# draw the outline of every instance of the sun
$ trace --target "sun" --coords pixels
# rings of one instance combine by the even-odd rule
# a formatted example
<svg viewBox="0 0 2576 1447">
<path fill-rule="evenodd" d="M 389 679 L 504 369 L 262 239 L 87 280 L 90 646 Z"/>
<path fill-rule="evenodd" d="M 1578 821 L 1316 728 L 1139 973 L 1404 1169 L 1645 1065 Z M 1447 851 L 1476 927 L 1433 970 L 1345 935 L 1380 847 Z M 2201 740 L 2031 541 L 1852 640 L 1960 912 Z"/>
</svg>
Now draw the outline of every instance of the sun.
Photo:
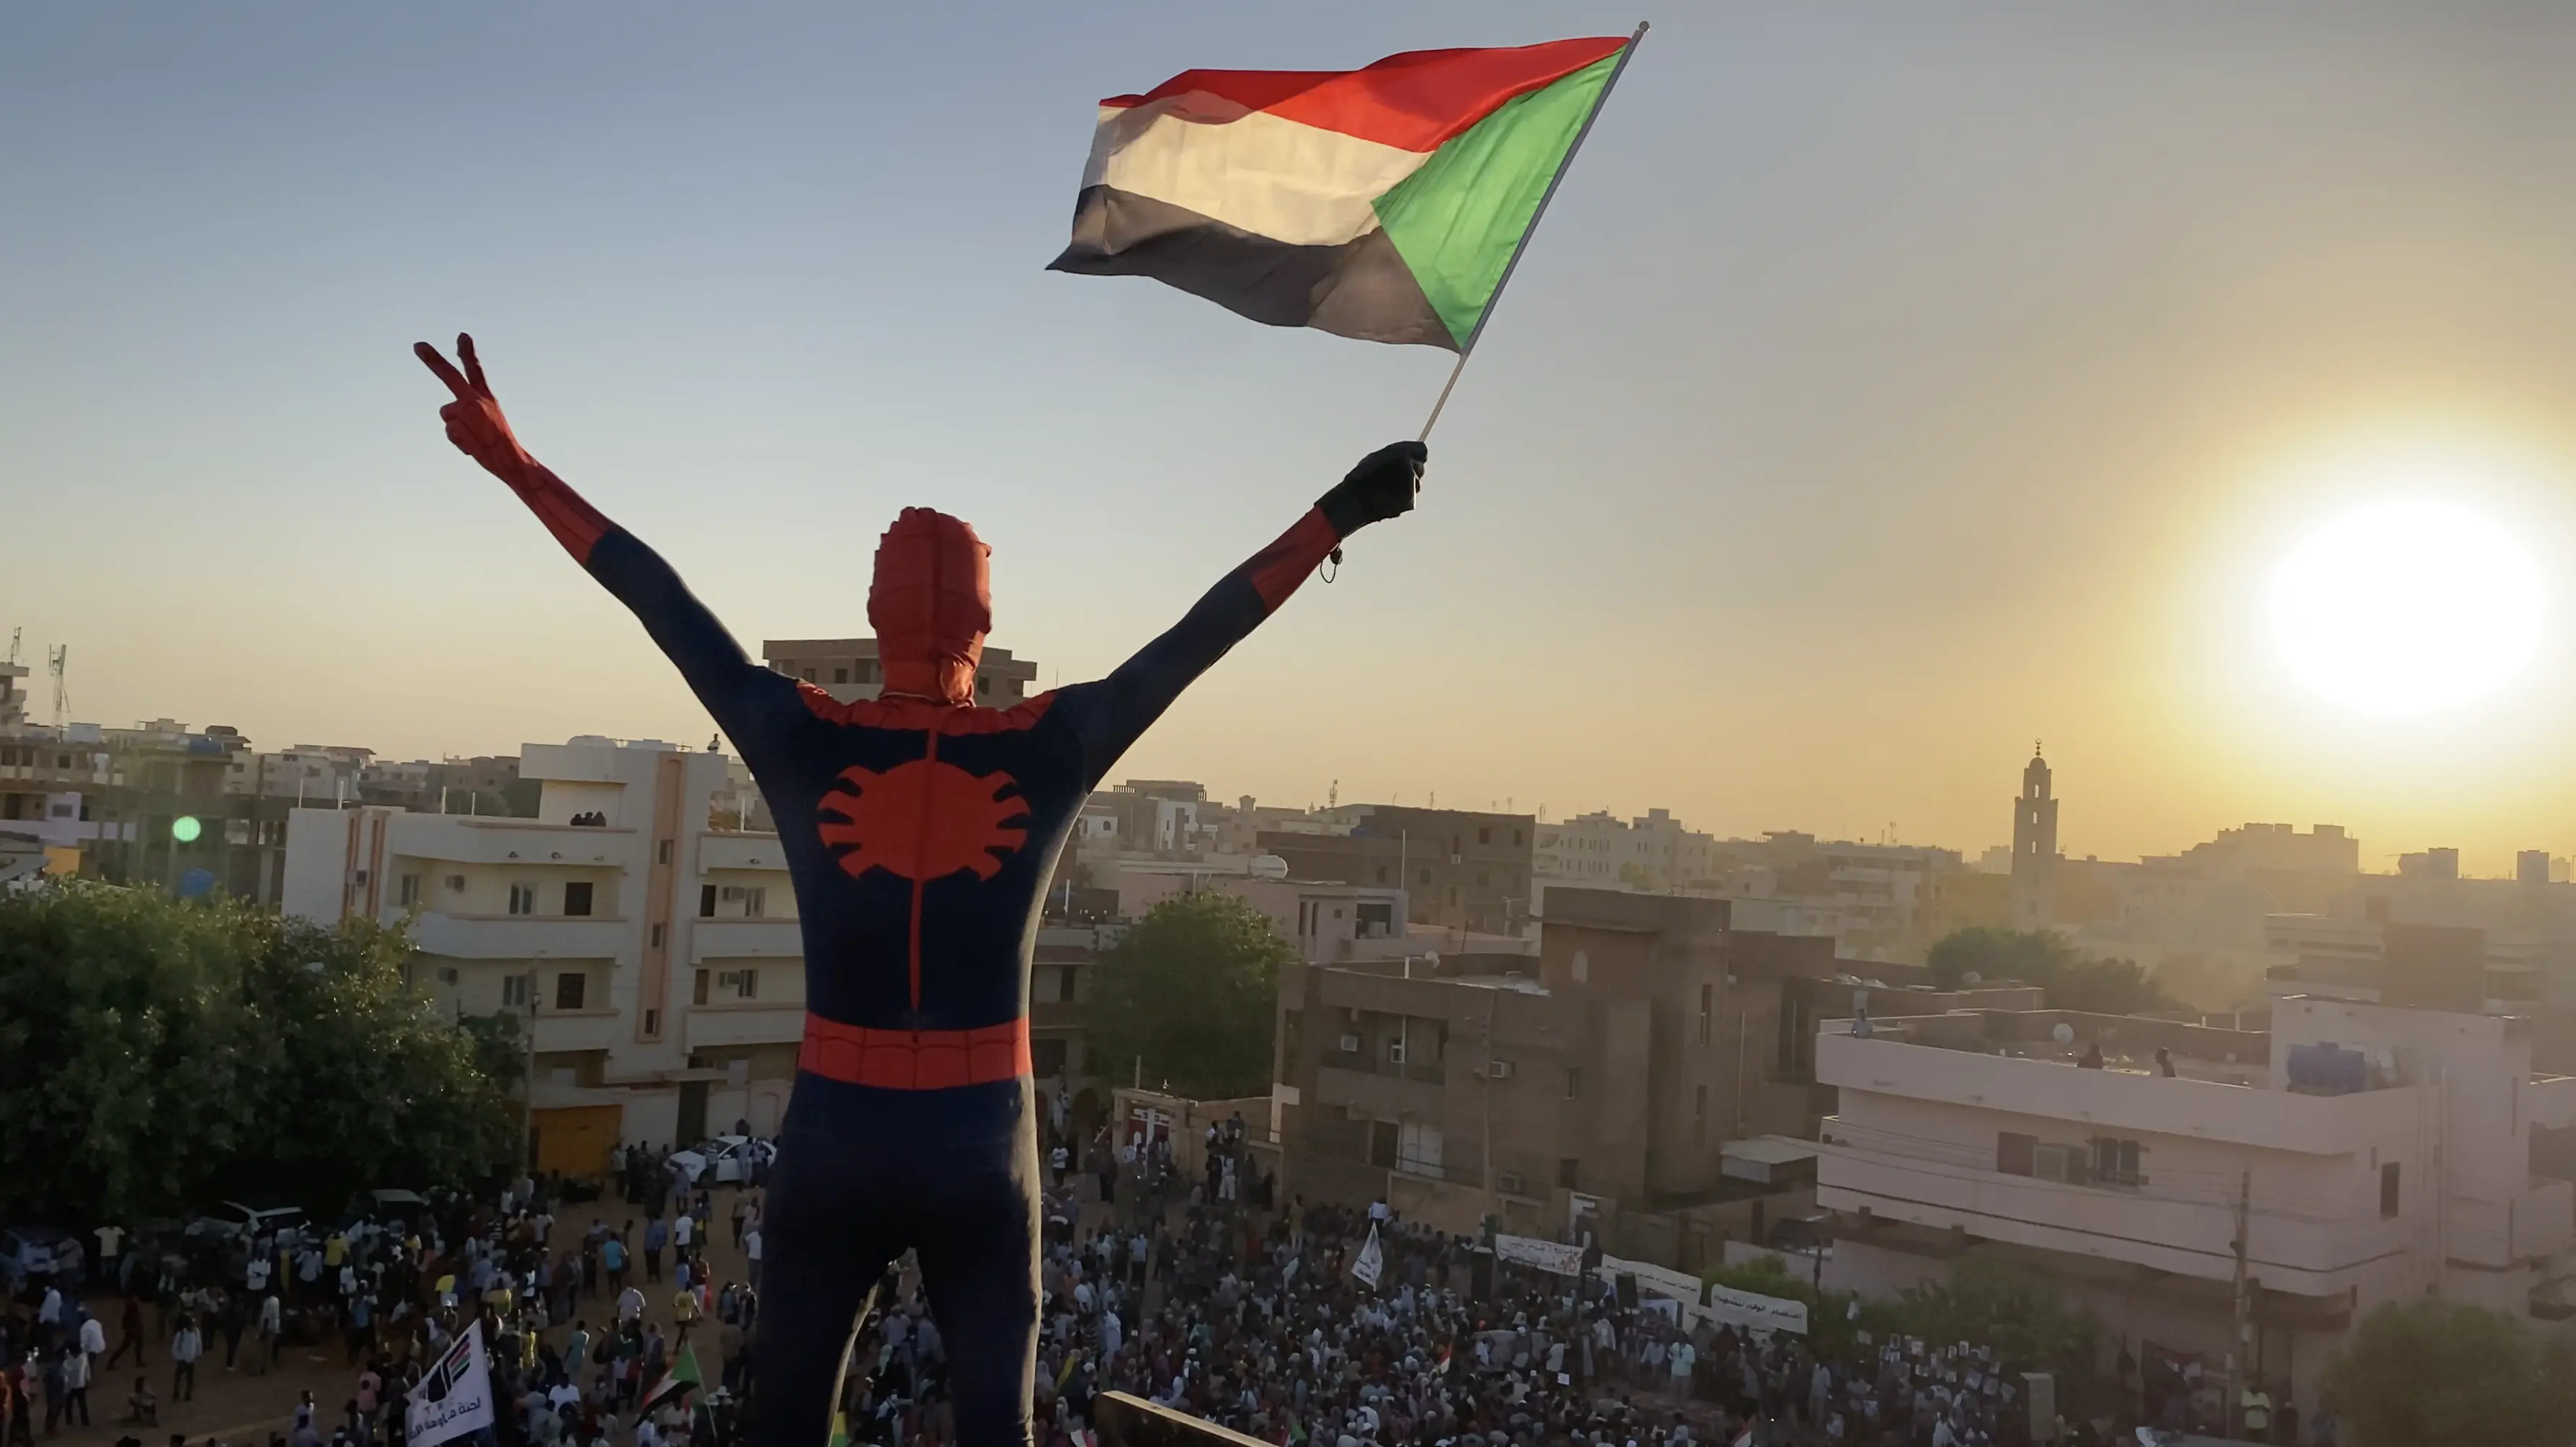
<svg viewBox="0 0 2576 1447">
<path fill-rule="evenodd" d="M 2310 534 L 2280 565 L 2271 586 L 2270 612 L 2274 638 L 2292 673 L 2311 690 L 2353 709 L 2380 715 L 2422 714 L 2458 706 L 2490 693 L 2514 675 L 2538 650 L 2544 601 L 2543 579 L 2530 556 L 2506 531 L 2481 514 L 2448 503 L 2395 500 L 2354 511 Z"/>
</svg>

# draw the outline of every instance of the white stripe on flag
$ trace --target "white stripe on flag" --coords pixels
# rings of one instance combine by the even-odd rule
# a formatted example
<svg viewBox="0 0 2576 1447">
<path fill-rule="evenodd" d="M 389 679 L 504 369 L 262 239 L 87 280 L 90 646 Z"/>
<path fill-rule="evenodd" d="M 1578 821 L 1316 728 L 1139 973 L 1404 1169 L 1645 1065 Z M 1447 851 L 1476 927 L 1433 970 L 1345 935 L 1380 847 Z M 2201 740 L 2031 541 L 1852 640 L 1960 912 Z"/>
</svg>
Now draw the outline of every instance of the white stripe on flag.
<svg viewBox="0 0 2576 1447">
<path fill-rule="evenodd" d="M 1339 245 L 1378 228 L 1373 201 L 1426 162 L 1429 156 L 1255 111 L 1218 125 L 1188 120 L 1170 112 L 1190 99 L 1184 95 L 1132 108 L 1103 107 L 1083 185 L 1104 185 L 1171 204 L 1280 242 L 1299 245 Z"/>
</svg>

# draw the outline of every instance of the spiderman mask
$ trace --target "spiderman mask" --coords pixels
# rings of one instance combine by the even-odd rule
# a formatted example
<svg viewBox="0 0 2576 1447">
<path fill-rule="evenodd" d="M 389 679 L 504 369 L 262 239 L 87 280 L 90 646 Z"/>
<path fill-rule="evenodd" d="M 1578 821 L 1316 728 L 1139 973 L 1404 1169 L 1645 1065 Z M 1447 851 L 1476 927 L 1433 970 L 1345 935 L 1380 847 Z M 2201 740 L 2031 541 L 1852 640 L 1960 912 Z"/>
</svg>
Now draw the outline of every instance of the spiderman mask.
<svg viewBox="0 0 2576 1447">
<path fill-rule="evenodd" d="M 885 694 L 907 696 L 963 707 L 974 703 L 974 679 L 991 621 L 989 550 L 965 521 L 927 508 L 905 508 L 879 541 L 868 601 L 868 617 L 877 637 Z"/>
</svg>

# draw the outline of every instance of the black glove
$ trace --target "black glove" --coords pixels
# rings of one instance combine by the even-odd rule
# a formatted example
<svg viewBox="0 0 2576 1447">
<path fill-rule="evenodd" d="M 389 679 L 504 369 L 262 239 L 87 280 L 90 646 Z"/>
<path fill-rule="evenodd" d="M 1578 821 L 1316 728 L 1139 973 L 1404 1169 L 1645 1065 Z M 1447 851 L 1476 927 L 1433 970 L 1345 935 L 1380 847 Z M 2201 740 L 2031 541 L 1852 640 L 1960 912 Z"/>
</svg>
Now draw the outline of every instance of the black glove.
<svg viewBox="0 0 2576 1447">
<path fill-rule="evenodd" d="M 1427 458 L 1427 447 L 1417 440 L 1391 444 L 1367 455 L 1315 505 L 1343 539 L 1370 523 L 1397 517 L 1411 510 Z"/>
</svg>

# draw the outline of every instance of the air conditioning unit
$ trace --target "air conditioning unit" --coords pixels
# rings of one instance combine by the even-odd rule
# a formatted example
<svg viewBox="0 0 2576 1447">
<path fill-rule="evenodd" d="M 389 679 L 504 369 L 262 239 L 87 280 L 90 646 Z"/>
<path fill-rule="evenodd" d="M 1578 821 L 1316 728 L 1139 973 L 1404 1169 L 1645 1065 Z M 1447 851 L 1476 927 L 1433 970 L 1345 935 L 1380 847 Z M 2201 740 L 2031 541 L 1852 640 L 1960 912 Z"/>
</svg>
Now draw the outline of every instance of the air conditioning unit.
<svg viewBox="0 0 2576 1447">
<path fill-rule="evenodd" d="M 737 901 L 745 898 L 745 888 L 740 886 L 727 886 L 720 889 L 719 894 L 720 898 L 727 901 Z"/>
<path fill-rule="evenodd" d="M 716 978 L 717 988 L 722 989 L 738 989 L 741 978 L 741 972 L 736 971 L 719 972 Z"/>
<path fill-rule="evenodd" d="M 1496 1178 L 1497 1188 L 1503 1193 L 1517 1195 L 1527 1195 L 1527 1186 L 1525 1177 L 1515 1172 L 1498 1172 Z"/>
<path fill-rule="evenodd" d="M 1405 1062 L 1406 1047 L 1403 1041 L 1394 1041 L 1389 1043 L 1387 1053 L 1388 1063 L 1401 1064 Z"/>
<path fill-rule="evenodd" d="M 1362 1047 L 1361 1037 L 1355 1033 L 1344 1033 L 1339 1038 L 1338 1047 L 1341 1053 L 1350 1054 L 1359 1053 Z"/>
<path fill-rule="evenodd" d="M 1507 1080 L 1513 1078 L 1515 1071 L 1514 1063 L 1508 1060 L 1496 1059 L 1488 1062 L 1487 1075 L 1490 1080 Z"/>
<path fill-rule="evenodd" d="M 2080 1148 L 2062 1145 L 2039 1145 L 2034 1150 L 2033 1173 L 2037 1178 L 2062 1183 L 2079 1182 L 2083 1175 L 2083 1153 Z"/>
</svg>

